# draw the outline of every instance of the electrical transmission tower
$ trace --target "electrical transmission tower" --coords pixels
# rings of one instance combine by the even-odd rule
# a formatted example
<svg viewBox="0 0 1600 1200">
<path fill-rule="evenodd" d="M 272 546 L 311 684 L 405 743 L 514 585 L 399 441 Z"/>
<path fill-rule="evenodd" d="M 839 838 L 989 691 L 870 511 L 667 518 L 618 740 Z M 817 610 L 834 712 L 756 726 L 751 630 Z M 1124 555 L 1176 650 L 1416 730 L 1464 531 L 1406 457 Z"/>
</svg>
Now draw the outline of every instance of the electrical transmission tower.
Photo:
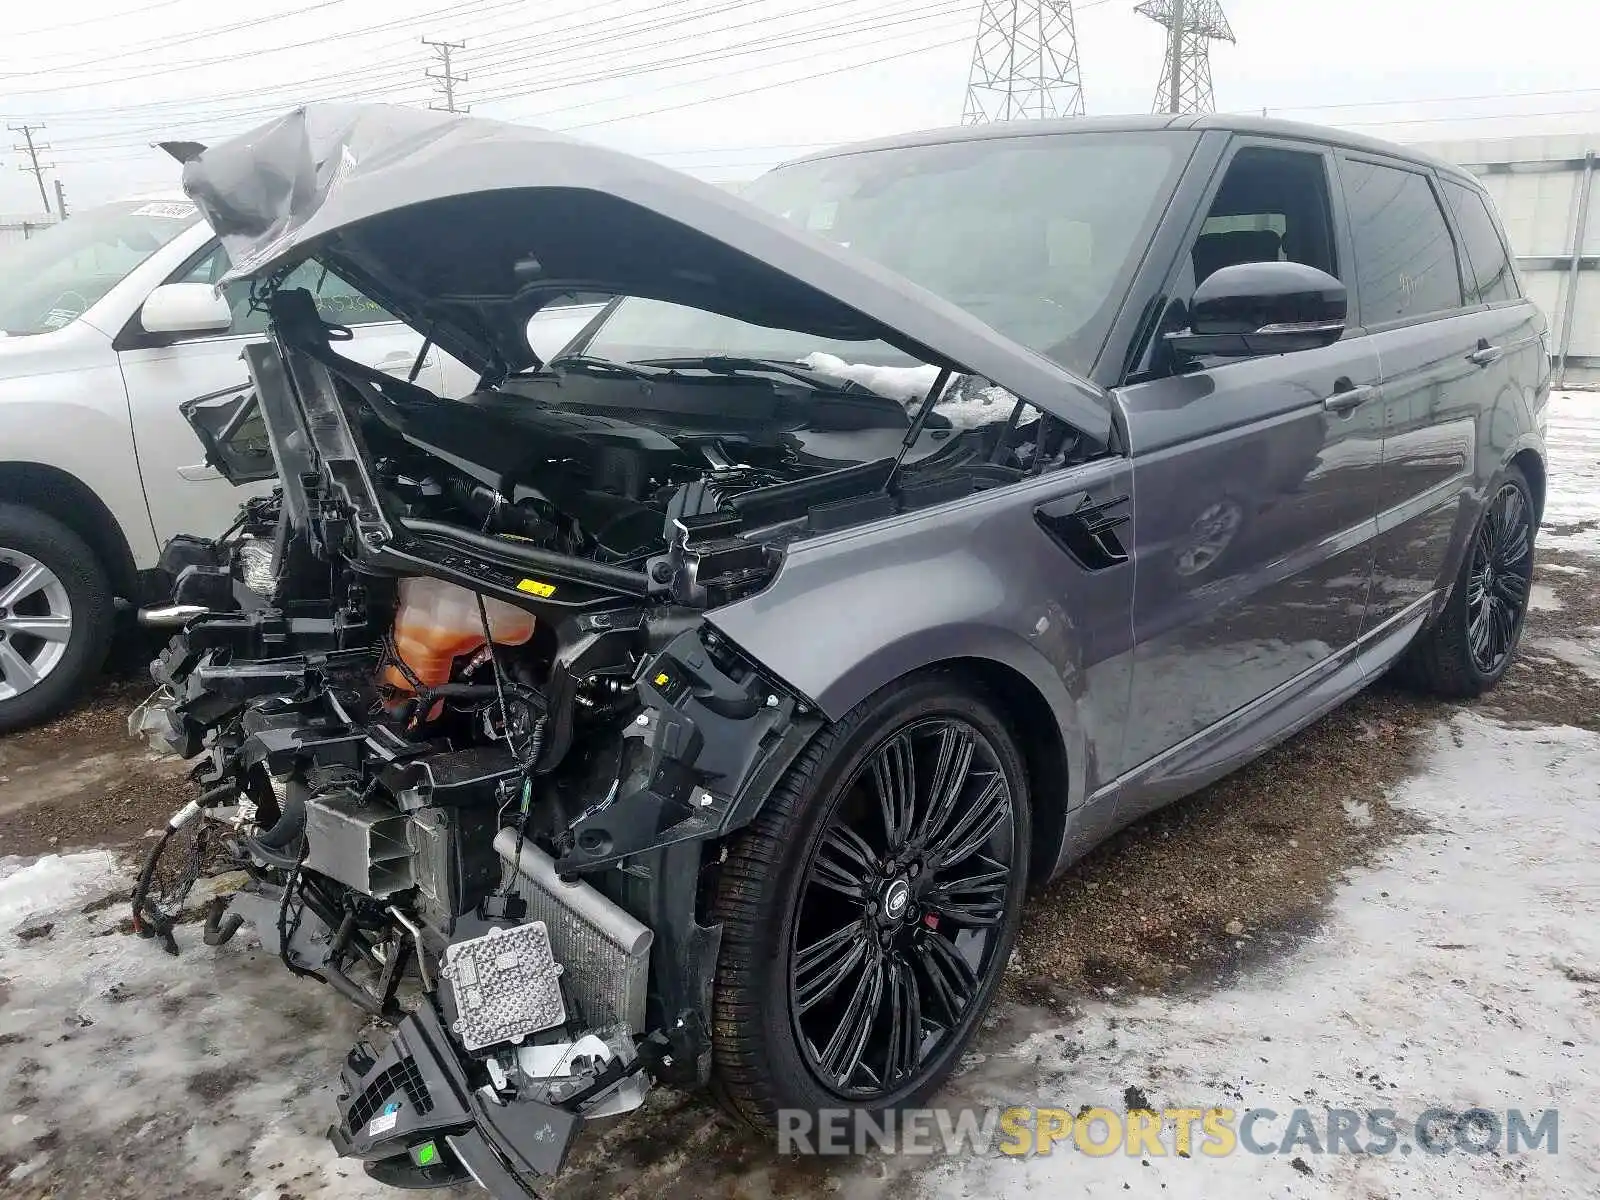
<svg viewBox="0 0 1600 1200">
<path fill-rule="evenodd" d="M 25 143 L 14 145 L 14 149 L 27 155 L 30 163 L 22 165 L 20 169 L 35 176 L 44 209 L 47 214 L 51 211 L 43 173 L 55 164 L 39 162 L 39 153 L 50 149 L 50 145 L 43 143 L 35 143 L 33 135 L 43 129 L 42 125 L 21 124 L 8 126 L 11 131 L 22 135 Z"/>
<path fill-rule="evenodd" d="M 1085 115 L 1072 0 L 984 0 L 973 56 L 962 120 L 964 125 L 1016 119 Z"/>
<path fill-rule="evenodd" d="M 1215 100 L 1209 58 L 1209 44 L 1211 40 L 1237 41 L 1218 0 L 1146 0 L 1134 10 L 1168 29 L 1168 48 L 1153 111 L 1159 113 L 1202 113 L 1215 111 Z"/>
<path fill-rule="evenodd" d="M 455 85 L 468 81 L 468 75 L 453 73 L 452 52 L 465 49 L 465 42 L 434 41 L 422 37 L 422 43 L 434 49 L 441 63 L 441 71 L 426 70 L 425 74 L 429 79 L 436 80 L 444 101 L 443 105 L 430 105 L 430 107 L 451 112 L 469 112 L 470 106 L 458 107 L 455 98 Z"/>
</svg>

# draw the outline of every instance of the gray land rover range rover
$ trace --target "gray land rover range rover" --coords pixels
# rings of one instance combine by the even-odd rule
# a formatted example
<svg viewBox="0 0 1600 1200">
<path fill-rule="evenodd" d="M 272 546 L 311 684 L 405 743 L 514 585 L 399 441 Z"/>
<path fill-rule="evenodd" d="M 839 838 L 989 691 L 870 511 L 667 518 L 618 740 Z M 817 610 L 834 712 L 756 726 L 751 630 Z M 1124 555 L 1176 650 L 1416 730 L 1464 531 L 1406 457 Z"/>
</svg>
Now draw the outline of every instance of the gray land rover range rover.
<svg viewBox="0 0 1600 1200">
<path fill-rule="evenodd" d="M 203 793 L 174 817 L 134 896 L 138 928 L 166 940 L 196 870 L 222 861 L 249 881 L 210 913 L 205 941 L 222 942 L 247 922 L 289 969 L 332 985 L 395 1028 L 344 1063 L 334 1143 L 378 1179 L 413 1188 L 473 1179 L 497 1196 L 523 1196 L 559 1169 L 579 1124 L 636 1108 L 652 1081 L 710 1086 L 738 1119 L 770 1125 L 780 1109 L 919 1104 L 949 1075 L 992 999 L 1025 907 L 1024 894 L 1121 826 L 1239 766 L 1392 668 L 1436 695 L 1473 696 L 1499 681 L 1518 645 L 1545 487 L 1546 323 L 1523 293 L 1491 204 L 1470 174 L 1366 138 L 1299 125 L 1207 117 L 1005 123 L 851 146 L 780 167 L 738 197 L 644 161 L 521 126 L 379 106 L 308 106 L 230 143 L 182 147 L 186 185 L 272 329 L 245 353 L 252 383 L 187 405 L 211 464 L 239 483 L 278 479 L 223 540 L 179 538 L 165 552 L 177 589 L 159 619 L 184 624 L 153 670 L 162 690 L 137 720 L 194 760 Z M 316 261 L 479 374 L 468 395 L 444 395 L 358 362 L 295 278 Z M 541 360 L 524 334 L 541 305 L 574 292 L 612 298 L 560 353 Z"/>
</svg>

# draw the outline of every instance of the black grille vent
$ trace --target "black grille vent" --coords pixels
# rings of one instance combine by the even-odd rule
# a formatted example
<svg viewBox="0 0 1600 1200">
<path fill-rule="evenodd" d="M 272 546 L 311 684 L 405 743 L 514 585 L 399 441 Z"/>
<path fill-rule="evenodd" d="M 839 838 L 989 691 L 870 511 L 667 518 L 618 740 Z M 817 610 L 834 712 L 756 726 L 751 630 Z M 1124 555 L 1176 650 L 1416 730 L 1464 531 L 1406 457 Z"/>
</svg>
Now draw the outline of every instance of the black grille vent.
<svg viewBox="0 0 1600 1200">
<path fill-rule="evenodd" d="M 1077 493 L 1041 506 L 1035 510 L 1035 520 L 1048 536 L 1088 570 L 1101 570 L 1120 565 L 1128 560 L 1128 552 L 1118 531 L 1131 520 L 1124 507 L 1129 503 L 1129 496 L 1121 495 L 1096 501 L 1086 493 Z"/>
<path fill-rule="evenodd" d="M 409 1059 L 402 1059 L 399 1063 L 383 1071 L 360 1095 L 351 1106 L 349 1112 L 349 1128 L 353 1131 L 364 1130 L 370 1121 L 396 1093 L 402 1093 L 417 1115 L 425 1115 L 432 1110 L 433 1104 L 419 1073 Z"/>
</svg>

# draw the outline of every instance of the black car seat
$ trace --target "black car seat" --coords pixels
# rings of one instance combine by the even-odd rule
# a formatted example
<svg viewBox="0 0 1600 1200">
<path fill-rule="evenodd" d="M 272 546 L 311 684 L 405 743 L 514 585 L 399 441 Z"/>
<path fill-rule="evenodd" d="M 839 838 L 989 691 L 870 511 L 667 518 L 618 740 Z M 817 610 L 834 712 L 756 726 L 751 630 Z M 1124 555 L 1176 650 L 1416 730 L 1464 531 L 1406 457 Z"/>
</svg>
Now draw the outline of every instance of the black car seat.
<svg viewBox="0 0 1600 1200">
<path fill-rule="evenodd" d="M 1196 285 L 1223 267 L 1252 262 L 1279 261 L 1281 242 L 1279 234 L 1271 230 L 1243 230 L 1205 234 L 1197 238 L 1192 254 Z"/>
</svg>

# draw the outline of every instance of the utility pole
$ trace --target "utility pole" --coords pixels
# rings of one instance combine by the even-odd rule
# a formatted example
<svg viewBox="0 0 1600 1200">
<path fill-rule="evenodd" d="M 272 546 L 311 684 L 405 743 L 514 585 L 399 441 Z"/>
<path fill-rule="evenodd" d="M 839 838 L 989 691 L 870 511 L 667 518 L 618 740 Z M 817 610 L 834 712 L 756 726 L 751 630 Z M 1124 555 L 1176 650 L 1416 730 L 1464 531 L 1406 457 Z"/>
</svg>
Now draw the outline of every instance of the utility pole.
<svg viewBox="0 0 1600 1200">
<path fill-rule="evenodd" d="M 1209 57 L 1209 43 L 1213 40 L 1236 42 L 1219 0 L 1144 0 L 1134 10 L 1168 29 L 1168 46 L 1153 111 L 1157 113 L 1185 114 L 1211 112 L 1215 105 Z"/>
<path fill-rule="evenodd" d="M 32 173 L 35 177 L 45 212 L 50 213 L 50 204 L 44 180 L 44 172 L 54 165 L 49 163 L 41 164 L 39 160 L 39 153 L 50 149 L 49 144 L 35 142 L 32 135 L 43 130 L 44 125 L 33 125 L 23 124 L 9 126 L 10 131 L 23 135 L 24 143 L 14 145 L 14 149 L 28 156 L 29 163 L 21 166 L 21 170 Z"/>
<path fill-rule="evenodd" d="M 1043 118 L 1085 115 L 1072 0 L 984 0 L 978 33 L 974 46 L 962 122 L 968 125 L 1025 118 Z"/>
<path fill-rule="evenodd" d="M 53 181 L 57 204 L 57 214 L 60 220 L 64 220 L 69 216 L 66 202 L 64 186 L 59 176 Z"/>
<path fill-rule="evenodd" d="M 430 107 L 454 113 L 468 111 L 469 108 L 458 108 L 455 99 L 455 85 L 468 81 L 468 75 L 453 73 L 452 52 L 465 49 L 465 42 L 434 41 L 424 37 L 421 42 L 435 51 L 442 65 L 442 71 L 426 70 L 425 74 L 430 79 L 437 80 L 444 99 L 443 105 L 430 105 Z"/>
</svg>

